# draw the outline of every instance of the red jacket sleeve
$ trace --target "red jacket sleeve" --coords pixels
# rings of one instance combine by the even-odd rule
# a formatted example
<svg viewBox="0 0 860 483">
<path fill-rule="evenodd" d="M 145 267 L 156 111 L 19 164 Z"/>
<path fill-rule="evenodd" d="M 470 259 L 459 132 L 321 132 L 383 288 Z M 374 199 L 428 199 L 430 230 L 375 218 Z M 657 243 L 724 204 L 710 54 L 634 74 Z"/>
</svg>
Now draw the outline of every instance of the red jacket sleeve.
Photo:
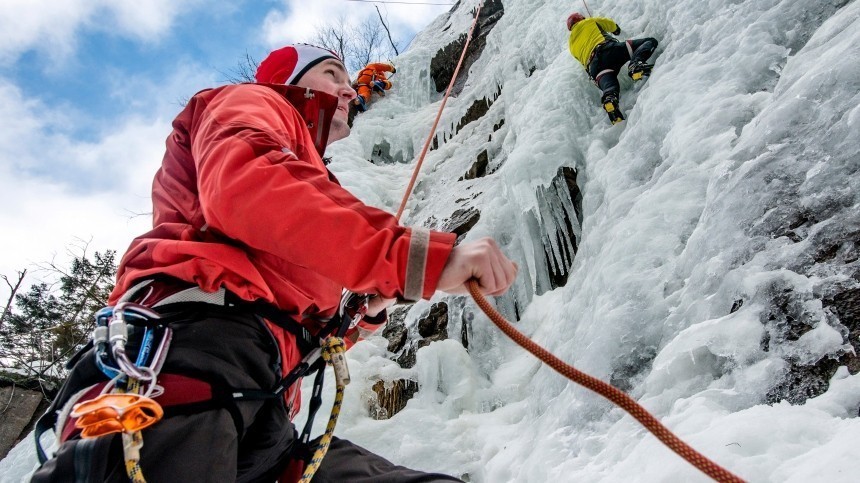
<svg viewBox="0 0 860 483">
<path fill-rule="evenodd" d="M 414 299 L 431 296 L 455 240 L 454 234 L 401 227 L 389 213 L 365 205 L 332 179 L 315 151 L 304 122 L 298 113 L 284 98 L 264 86 L 240 85 L 225 90 L 210 103 L 205 114 L 191 132 L 191 153 L 197 165 L 199 198 L 208 229 L 223 234 L 239 243 L 267 252 L 291 263 L 311 269 L 353 291 Z"/>
</svg>

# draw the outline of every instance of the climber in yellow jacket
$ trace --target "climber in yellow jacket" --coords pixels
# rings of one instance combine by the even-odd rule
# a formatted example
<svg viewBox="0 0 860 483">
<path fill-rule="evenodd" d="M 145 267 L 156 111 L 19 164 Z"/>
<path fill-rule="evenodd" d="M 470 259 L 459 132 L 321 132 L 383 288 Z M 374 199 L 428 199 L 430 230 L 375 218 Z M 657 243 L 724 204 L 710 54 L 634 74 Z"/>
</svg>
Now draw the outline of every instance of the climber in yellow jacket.
<svg viewBox="0 0 860 483">
<path fill-rule="evenodd" d="M 393 74 L 396 72 L 394 65 L 388 62 L 377 62 L 369 64 L 359 72 L 357 79 L 353 86 L 356 90 L 358 94 L 354 102 L 359 111 L 366 111 L 374 91 L 384 96 L 384 91 L 389 90 L 392 86 L 391 82 L 386 78 L 385 72 L 389 72 Z"/>
<path fill-rule="evenodd" d="M 613 37 L 621 32 L 620 28 L 611 18 L 599 17 L 586 18 L 581 14 L 575 12 L 568 17 L 567 26 L 570 32 L 569 41 L 569 51 L 584 67 L 592 79 L 602 91 L 601 103 L 609 116 L 611 122 L 615 124 L 625 119 L 619 108 L 619 97 L 620 87 L 617 76 L 623 65 L 629 61 L 628 74 L 635 82 L 649 76 L 653 65 L 646 62 L 656 49 L 658 42 L 655 38 L 630 39 L 622 42 Z"/>
</svg>

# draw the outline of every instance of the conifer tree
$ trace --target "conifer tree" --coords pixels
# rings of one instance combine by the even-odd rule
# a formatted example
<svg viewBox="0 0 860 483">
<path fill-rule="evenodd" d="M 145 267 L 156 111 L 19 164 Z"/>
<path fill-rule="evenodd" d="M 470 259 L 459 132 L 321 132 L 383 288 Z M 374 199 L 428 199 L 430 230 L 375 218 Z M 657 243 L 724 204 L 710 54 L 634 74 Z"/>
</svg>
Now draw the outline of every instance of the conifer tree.
<svg viewBox="0 0 860 483">
<path fill-rule="evenodd" d="M 60 278 L 54 285 L 44 282 L 34 283 L 26 293 L 15 295 L 15 307 L 7 313 L 0 330 L 0 364 L 7 376 L 25 380 L 36 379 L 51 386 L 65 378 L 64 363 L 79 349 L 84 346 L 94 326 L 94 313 L 107 304 L 108 296 L 113 288 L 116 269 L 116 251 L 109 250 L 103 253 L 97 252 L 90 259 L 85 252 L 73 259 L 68 270 L 52 264 L 47 268 Z"/>
</svg>

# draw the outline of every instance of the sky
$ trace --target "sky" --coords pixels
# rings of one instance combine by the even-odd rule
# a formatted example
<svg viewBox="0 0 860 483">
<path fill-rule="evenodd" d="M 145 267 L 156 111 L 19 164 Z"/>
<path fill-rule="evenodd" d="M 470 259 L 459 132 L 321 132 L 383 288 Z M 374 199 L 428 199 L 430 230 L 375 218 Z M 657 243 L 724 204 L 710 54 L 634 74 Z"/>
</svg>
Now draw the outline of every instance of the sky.
<svg viewBox="0 0 860 483">
<path fill-rule="evenodd" d="M 53 260 L 61 265 L 73 255 L 113 249 L 122 254 L 131 239 L 149 229 L 151 179 L 160 164 L 170 124 L 185 100 L 201 89 L 223 84 L 246 55 L 261 61 L 269 51 L 291 42 L 310 41 L 317 26 L 343 15 L 349 23 L 377 15 L 373 3 L 342 0 L 186 1 L 150 0 L 143 2 L 127 0 L 4 0 L 0 5 L 0 243 L 0 274 L 14 280 L 18 271 L 28 269 L 25 285 L 47 274 L 37 268 Z M 396 4 L 378 4 L 397 40 L 406 44 L 418 31 L 451 6 Z M 0 299 L 4 305 L 10 292 L 5 283 L 0 283 Z"/>
</svg>

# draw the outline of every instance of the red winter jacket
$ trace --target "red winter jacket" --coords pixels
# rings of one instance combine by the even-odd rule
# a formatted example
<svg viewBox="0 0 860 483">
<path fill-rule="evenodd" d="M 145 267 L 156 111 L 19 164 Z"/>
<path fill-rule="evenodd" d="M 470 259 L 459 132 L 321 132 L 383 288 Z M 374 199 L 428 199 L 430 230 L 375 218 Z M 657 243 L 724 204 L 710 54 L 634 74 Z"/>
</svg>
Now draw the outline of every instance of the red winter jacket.
<svg viewBox="0 0 860 483">
<path fill-rule="evenodd" d="M 173 123 L 164 158 L 153 184 L 153 230 L 133 240 L 119 267 L 117 284 L 110 298 L 112 304 L 137 281 L 162 273 L 195 284 L 210 293 L 222 286 L 247 301 L 263 299 L 310 325 L 335 314 L 343 287 L 356 292 L 415 299 L 432 296 L 456 235 L 402 227 L 392 215 L 364 204 L 339 185 L 321 161 L 337 99 L 330 95 L 294 86 L 263 84 L 242 84 L 201 91 L 192 98 Z M 287 372 L 299 359 L 292 334 L 277 328 Z M 379 326 L 358 324 L 370 330 Z"/>
</svg>

